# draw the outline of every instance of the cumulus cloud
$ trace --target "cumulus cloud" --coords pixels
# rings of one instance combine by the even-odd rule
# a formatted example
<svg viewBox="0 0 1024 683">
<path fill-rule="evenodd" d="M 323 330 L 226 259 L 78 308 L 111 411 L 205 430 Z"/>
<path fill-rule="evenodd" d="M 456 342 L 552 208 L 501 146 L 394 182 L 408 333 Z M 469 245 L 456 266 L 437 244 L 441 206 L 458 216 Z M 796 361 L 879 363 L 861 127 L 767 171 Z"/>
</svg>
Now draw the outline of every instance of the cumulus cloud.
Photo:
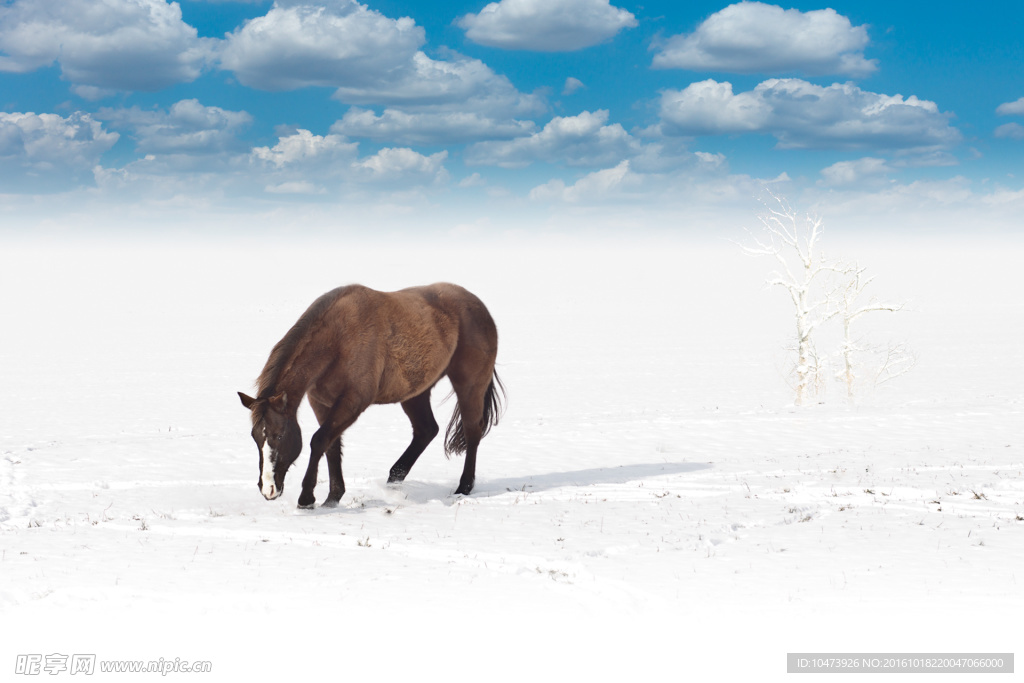
<svg viewBox="0 0 1024 683">
<path fill-rule="evenodd" d="M 311 131 L 300 129 L 291 135 L 280 137 L 278 143 L 272 147 L 254 147 L 251 153 L 252 159 L 278 169 L 297 166 L 310 167 L 321 167 L 339 163 L 351 163 L 357 155 L 358 143 L 351 143 L 344 136 L 333 134 L 325 136 L 314 135 Z"/>
<path fill-rule="evenodd" d="M 74 85 L 69 89 L 82 98 L 91 101 L 96 101 L 116 95 L 118 91 L 112 89 L 86 85 Z"/>
<path fill-rule="evenodd" d="M 334 133 L 322 136 L 301 129 L 292 134 L 280 137 L 278 143 L 272 147 L 255 147 L 250 154 L 256 168 L 267 173 L 267 188 L 274 187 L 279 192 L 319 193 L 325 185 L 337 186 L 354 183 L 386 183 L 403 182 L 413 184 L 434 183 L 446 181 L 449 175 L 443 165 L 448 156 L 446 150 L 426 156 L 407 148 L 386 148 L 366 158 L 358 158 L 358 143 L 349 142 L 345 137 Z"/>
<path fill-rule="evenodd" d="M 501 0 L 487 5 L 477 14 L 468 14 L 456 20 L 456 24 L 466 32 L 466 37 L 474 43 L 506 49 L 557 52 L 573 51 L 599 44 L 615 36 L 620 30 L 637 26 L 636 18 L 629 11 L 611 6 L 609 0 Z"/>
<path fill-rule="evenodd" d="M 546 106 L 538 95 L 520 93 L 506 77 L 497 74 L 481 61 L 453 53 L 445 60 L 434 60 L 422 52 L 416 52 L 408 63 L 364 85 L 339 87 L 333 97 L 345 103 L 358 105 L 381 104 L 401 107 L 405 109 L 419 109 L 472 111 L 502 117 L 540 112 Z"/>
<path fill-rule="evenodd" d="M 114 145 L 120 136 L 116 133 L 105 131 L 100 123 L 86 113 L 77 112 L 67 117 L 48 113 L 0 113 L 0 164 L 8 171 L 29 170 L 33 172 L 55 173 L 79 171 L 92 168 L 99 160 L 100 156 Z"/>
<path fill-rule="evenodd" d="M 580 80 L 573 77 L 568 77 L 566 80 L 562 90 L 562 95 L 570 95 L 581 89 L 587 87 Z"/>
<path fill-rule="evenodd" d="M 409 149 L 388 148 L 360 158 L 358 144 L 336 134 L 317 135 L 308 130 L 300 129 L 279 136 L 275 145 L 253 147 L 246 155 L 229 153 L 211 156 L 179 154 L 148 154 L 119 168 L 94 167 L 96 182 L 102 191 L 122 201 L 126 198 L 149 199 L 191 197 L 193 202 L 219 201 L 225 198 L 249 198 L 263 194 L 304 196 L 321 201 L 340 200 L 374 203 L 398 189 L 404 193 L 429 185 L 439 185 L 449 178 L 444 165 L 447 151 L 426 156 Z M 195 112 L 216 119 L 217 112 Z"/>
<path fill-rule="evenodd" d="M 873 157 L 865 157 L 858 160 L 837 162 L 821 170 L 822 179 L 818 185 L 834 187 L 855 185 L 876 182 L 883 179 L 891 170 L 886 160 Z"/>
<path fill-rule="evenodd" d="M 491 139 L 506 139 L 531 134 L 536 127 L 533 122 L 510 119 L 496 120 L 475 112 L 459 111 L 445 111 L 407 112 L 396 109 L 386 109 L 379 115 L 370 110 L 352 106 L 342 118 L 331 127 L 331 132 L 351 137 L 410 144 L 443 144 L 460 143 Z"/>
<path fill-rule="evenodd" d="M 536 161 L 558 162 L 574 166 L 600 166 L 618 162 L 624 159 L 642 154 L 644 146 L 617 123 L 608 125 L 608 110 L 585 111 L 575 116 L 555 117 L 540 131 L 532 135 L 507 141 L 488 141 L 475 144 L 466 150 L 465 158 L 467 163 L 481 165 L 495 165 L 508 168 L 520 168 Z"/>
<path fill-rule="evenodd" d="M 709 79 L 689 85 L 682 91 L 666 90 L 661 93 L 660 112 L 663 132 L 680 134 L 704 134 L 749 132 L 762 130 L 772 118 L 772 106 L 757 92 L 734 94 L 732 84 Z"/>
<path fill-rule="evenodd" d="M 520 93 L 506 77 L 497 74 L 484 63 L 443 49 L 443 59 L 432 58 L 419 49 L 425 42 L 425 31 L 408 17 L 392 19 L 353 0 L 326 0 L 326 4 L 278 0 L 266 15 L 249 21 L 226 38 L 220 54 L 220 67 L 232 71 L 245 86 L 276 91 L 315 86 L 336 88 L 333 98 L 350 105 L 382 105 L 407 112 L 444 111 L 474 112 L 481 120 L 492 118 L 507 126 L 510 116 L 540 112 L 546 107 L 540 96 Z M 393 113 L 390 119 L 373 123 L 378 131 L 397 125 Z M 436 119 L 425 123 L 427 129 L 438 124 Z M 400 139 L 413 140 L 412 134 Z"/>
<path fill-rule="evenodd" d="M 104 167 L 97 165 L 93 170 L 96 184 L 103 193 L 119 205 L 146 199 L 173 200 L 196 208 L 238 192 L 246 193 L 254 180 L 247 153 L 213 155 L 169 154 L 147 154 L 120 167 Z"/>
<path fill-rule="evenodd" d="M 529 195 L 530 199 L 544 201 L 561 201 L 573 203 L 605 196 L 611 193 L 618 194 L 630 186 L 634 188 L 642 186 L 643 177 L 631 171 L 629 160 L 624 160 L 612 168 L 604 169 L 588 174 L 570 186 L 560 179 L 555 179 L 532 189 Z"/>
<path fill-rule="evenodd" d="M 384 148 L 376 154 L 358 162 L 357 168 L 368 173 L 369 177 L 374 181 L 389 180 L 393 181 L 400 180 L 404 181 L 414 177 L 431 182 L 443 181 L 448 177 L 443 165 L 448 153 L 444 151 L 426 156 L 407 148 Z"/>
<path fill-rule="evenodd" d="M 747 176 L 729 175 L 723 155 L 697 152 L 668 169 L 657 170 L 641 167 L 632 160 L 624 160 L 613 166 L 588 173 L 570 184 L 559 177 L 533 188 L 529 195 L 531 200 L 549 203 L 562 203 L 583 208 L 595 208 L 599 211 L 618 204 L 626 206 L 652 208 L 685 205 L 688 215 L 696 204 L 716 204 L 721 208 L 728 205 L 734 208 L 742 205 L 762 183 Z"/>
<path fill-rule="evenodd" d="M 709 17 L 691 34 L 673 36 L 660 46 L 653 60 L 653 67 L 740 73 L 800 73 L 809 75 L 840 74 L 863 76 L 876 71 L 876 60 L 866 60 L 862 52 L 869 42 L 866 26 L 854 27 L 848 18 L 830 9 L 803 12 L 758 2 L 741 2 L 729 6 Z"/>
<path fill-rule="evenodd" d="M 822 87 L 799 79 L 771 79 L 761 83 L 751 91 L 735 94 L 729 82 L 720 83 L 710 79 L 692 84 L 680 91 L 663 90 L 660 104 L 661 132 L 670 135 L 707 135 L 758 132 L 776 136 L 779 148 L 853 148 L 870 147 L 920 151 L 950 147 L 961 140 L 961 133 L 949 123 L 949 115 L 940 112 L 934 102 L 898 95 L 892 96 L 865 91 L 850 83 Z"/>
<path fill-rule="evenodd" d="M 0 7 L 0 71 L 25 73 L 58 62 L 63 78 L 75 84 L 95 87 L 90 93 L 102 94 L 104 89 L 152 91 L 197 78 L 212 55 L 214 41 L 199 38 L 196 29 L 183 22 L 179 5 L 161 0 L 104 0 L 98 9 L 96 0 L 16 0 Z"/>
<path fill-rule="evenodd" d="M 272 185 L 268 185 L 264 188 L 266 192 L 273 194 L 291 194 L 312 195 L 325 194 L 326 190 L 309 181 L 290 181 Z"/>
<path fill-rule="evenodd" d="M 999 138 L 1017 140 L 1024 140 L 1024 127 L 1017 123 L 1011 122 L 997 127 L 994 132 L 995 137 Z M 1024 96 L 1015 101 L 1001 104 L 996 110 L 997 114 L 1003 116 L 1024 116 Z"/>
<path fill-rule="evenodd" d="M 458 186 L 464 188 L 480 187 L 484 186 L 488 183 L 483 179 L 479 173 L 474 172 L 471 175 L 466 177 L 459 181 Z"/>
<path fill-rule="evenodd" d="M 1017 140 L 1024 140 L 1024 127 L 1019 124 L 1011 122 L 997 127 L 994 132 L 995 137 L 1000 138 L 1005 138 Z"/>
<path fill-rule="evenodd" d="M 178 101 L 167 111 L 148 111 L 133 107 L 129 109 L 105 109 L 98 112 L 98 117 L 110 122 L 112 126 L 131 129 L 137 141 L 137 149 L 143 153 L 212 154 L 232 150 L 241 150 L 242 144 L 236 135 L 253 120 L 247 112 L 205 106 L 194 99 Z"/>
<path fill-rule="evenodd" d="M 1022 97 L 1015 101 L 1001 104 L 996 110 L 996 113 L 1000 115 L 1024 115 L 1024 97 Z"/>
<path fill-rule="evenodd" d="M 353 0 L 319 0 L 319 4 L 284 0 L 278 0 L 266 15 L 253 19 L 226 37 L 219 57 L 222 68 L 232 71 L 243 85 L 265 90 L 280 91 L 312 86 L 344 87 L 368 87 L 395 70 L 405 68 L 425 39 L 425 31 L 410 18 L 391 19 Z"/>
</svg>

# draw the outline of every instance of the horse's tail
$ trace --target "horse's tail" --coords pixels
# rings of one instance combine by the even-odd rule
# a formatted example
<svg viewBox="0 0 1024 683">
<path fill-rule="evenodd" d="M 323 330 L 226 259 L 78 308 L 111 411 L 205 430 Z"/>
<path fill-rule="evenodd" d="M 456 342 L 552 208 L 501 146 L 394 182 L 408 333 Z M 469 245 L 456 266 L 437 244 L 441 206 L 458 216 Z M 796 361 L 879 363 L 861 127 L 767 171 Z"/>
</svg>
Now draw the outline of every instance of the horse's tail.
<svg viewBox="0 0 1024 683">
<path fill-rule="evenodd" d="M 492 426 L 497 425 L 504 409 L 504 404 L 507 400 L 506 391 L 495 369 L 491 381 L 485 393 L 483 411 L 480 423 L 481 430 L 481 438 L 489 432 Z M 465 452 L 467 448 L 465 433 L 460 409 L 457 402 L 447 428 L 444 446 L 446 457 Z"/>
</svg>

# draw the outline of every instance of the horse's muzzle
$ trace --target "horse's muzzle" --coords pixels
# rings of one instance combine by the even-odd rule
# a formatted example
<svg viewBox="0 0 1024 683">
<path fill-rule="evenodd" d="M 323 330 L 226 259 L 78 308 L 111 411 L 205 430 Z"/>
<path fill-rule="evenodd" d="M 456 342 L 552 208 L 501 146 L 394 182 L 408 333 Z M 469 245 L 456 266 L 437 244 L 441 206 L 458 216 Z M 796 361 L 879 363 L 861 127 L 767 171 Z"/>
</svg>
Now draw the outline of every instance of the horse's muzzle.
<svg viewBox="0 0 1024 683">
<path fill-rule="evenodd" d="M 277 488 L 276 484 L 272 483 L 268 485 L 261 485 L 260 490 L 265 499 L 269 500 L 273 500 L 281 496 L 283 489 Z"/>
</svg>

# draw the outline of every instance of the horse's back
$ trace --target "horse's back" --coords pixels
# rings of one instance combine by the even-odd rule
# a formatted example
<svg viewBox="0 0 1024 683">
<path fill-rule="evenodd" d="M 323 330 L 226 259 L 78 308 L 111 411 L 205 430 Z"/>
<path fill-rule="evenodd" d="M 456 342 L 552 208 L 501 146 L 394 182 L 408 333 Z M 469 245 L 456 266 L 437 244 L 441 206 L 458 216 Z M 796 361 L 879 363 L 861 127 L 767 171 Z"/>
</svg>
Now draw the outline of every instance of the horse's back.
<svg viewBox="0 0 1024 683">
<path fill-rule="evenodd" d="M 446 374 L 464 374 L 467 368 L 474 368 L 474 374 L 478 372 L 489 377 L 497 354 L 497 332 L 495 324 L 487 308 L 477 296 L 459 285 L 444 282 L 409 288 L 392 293 L 399 299 L 431 310 L 437 321 L 438 328 L 448 343 L 444 369 L 437 379 Z"/>
<path fill-rule="evenodd" d="M 460 325 L 459 316 L 452 305 L 454 299 L 461 298 L 460 288 L 453 285 L 441 286 L 430 285 L 391 292 L 379 292 L 367 289 L 364 293 L 369 305 L 368 314 L 376 331 L 377 350 L 380 363 L 380 384 L 375 403 L 390 403 L 404 401 L 430 388 L 444 375 L 460 340 Z"/>
<path fill-rule="evenodd" d="M 318 311 L 339 362 L 318 384 L 313 393 L 336 393 L 344 383 L 355 381 L 367 391 L 374 392 L 372 403 L 391 403 L 404 401 L 428 389 L 447 373 L 452 359 L 468 346 L 483 352 L 483 356 L 496 356 L 496 330 L 492 319 L 480 299 L 462 287 L 449 283 L 437 283 L 384 293 L 361 285 L 340 287 L 326 294 L 310 308 Z"/>
<path fill-rule="evenodd" d="M 484 303 L 473 293 L 458 285 L 445 282 L 440 282 L 429 285 L 409 288 L 396 293 L 408 293 L 420 298 L 429 305 L 443 312 L 447 316 L 457 321 L 459 336 L 462 341 L 477 346 L 482 345 L 496 348 L 497 335 L 495 323 Z"/>
</svg>

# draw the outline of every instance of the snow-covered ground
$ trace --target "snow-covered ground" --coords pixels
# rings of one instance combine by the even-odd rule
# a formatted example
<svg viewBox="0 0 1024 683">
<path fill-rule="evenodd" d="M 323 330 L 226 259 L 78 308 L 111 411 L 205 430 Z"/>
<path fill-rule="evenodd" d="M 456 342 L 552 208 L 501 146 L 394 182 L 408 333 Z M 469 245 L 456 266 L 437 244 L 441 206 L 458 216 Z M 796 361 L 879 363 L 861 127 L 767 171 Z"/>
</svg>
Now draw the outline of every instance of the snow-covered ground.
<svg viewBox="0 0 1024 683">
<path fill-rule="evenodd" d="M 1012 652 L 1018 650 L 1024 559 L 1024 355 L 1019 243 L 976 245 L 935 240 L 852 243 L 841 249 L 878 274 L 877 293 L 911 301 L 910 310 L 866 324 L 864 333 L 906 339 L 920 356 L 914 371 L 848 405 L 838 384 L 829 388 L 823 403 L 795 409 L 783 376 L 792 321 L 783 292 L 761 288 L 770 264 L 745 257 L 733 244 L 691 244 L 680 240 L 590 247 L 539 239 L 456 249 L 397 239 L 380 246 L 195 241 L 192 246 L 12 244 L 0 251 L 0 670 L 13 670 L 16 654 L 93 653 L 101 660 L 209 660 L 214 667 L 204 680 L 368 676 L 382 680 L 429 680 L 437 675 L 488 680 L 646 680 L 652 677 L 757 680 L 784 678 L 787 652 Z M 280 500 L 267 503 L 257 491 L 257 453 L 236 390 L 249 391 L 271 348 L 316 295 L 350 281 L 386 290 L 440 280 L 462 283 L 488 304 L 500 332 L 499 371 L 509 392 L 506 416 L 482 444 L 473 496 L 452 497 L 463 461 L 445 459 L 437 439 L 401 487 L 385 487 L 387 470 L 409 440 L 408 424 L 398 406 L 374 406 L 345 434 L 346 493 L 338 509 L 296 510 L 303 455 Z M 450 415 L 445 382 L 433 394 L 439 423 Z M 315 421 L 306 409 L 300 416 L 307 441 Z"/>
</svg>

